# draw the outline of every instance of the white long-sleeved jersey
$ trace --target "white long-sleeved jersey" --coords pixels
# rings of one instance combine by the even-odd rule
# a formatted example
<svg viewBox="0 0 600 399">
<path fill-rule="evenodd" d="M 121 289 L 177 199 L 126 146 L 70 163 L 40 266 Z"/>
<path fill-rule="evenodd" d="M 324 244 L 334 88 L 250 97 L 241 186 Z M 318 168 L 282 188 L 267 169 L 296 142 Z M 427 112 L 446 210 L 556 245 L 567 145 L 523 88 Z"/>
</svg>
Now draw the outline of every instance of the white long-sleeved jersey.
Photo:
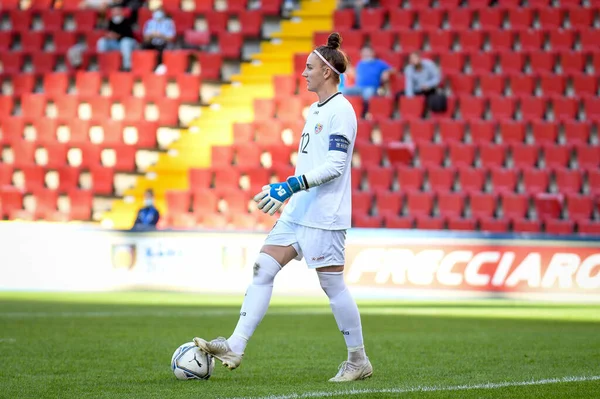
<svg viewBox="0 0 600 399">
<path fill-rule="evenodd" d="M 349 101 L 339 92 L 323 102 L 312 104 L 303 131 L 299 147 L 295 175 L 304 175 L 310 189 L 293 194 L 280 219 L 310 227 L 328 230 L 343 230 L 351 227 L 352 194 L 351 189 L 351 161 L 357 130 L 357 120 L 355 112 Z"/>
</svg>

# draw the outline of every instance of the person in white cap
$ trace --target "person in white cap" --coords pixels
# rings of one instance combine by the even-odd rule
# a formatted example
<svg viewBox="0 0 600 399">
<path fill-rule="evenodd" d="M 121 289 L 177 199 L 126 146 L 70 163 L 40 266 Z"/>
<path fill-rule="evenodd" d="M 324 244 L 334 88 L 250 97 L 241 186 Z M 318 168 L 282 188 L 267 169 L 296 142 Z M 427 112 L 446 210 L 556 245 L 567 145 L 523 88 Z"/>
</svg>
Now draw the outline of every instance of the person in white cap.
<svg viewBox="0 0 600 399">
<path fill-rule="evenodd" d="M 281 269 L 293 259 L 299 260 L 304 257 L 309 268 L 316 270 L 321 286 L 328 297 L 337 324 L 344 337 L 348 351 L 347 359 L 340 366 L 337 374 L 328 381 L 341 382 L 365 379 L 372 375 L 373 368 L 365 352 L 360 314 L 357 306 L 344 281 L 345 245 L 346 230 L 351 227 L 351 160 L 357 132 L 357 118 L 351 103 L 337 90 L 340 79 L 348 64 L 347 56 L 339 49 L 342 39 L 338 33 L 331 33 L 327 45 L 319 46 L 308 56 L 303 76 L 306 80 L 308 90 L 317 94 L 319 100 L 310 106 L 306 123 L 302 131 L 295 174 L 283 182 L 266 185 L 254 198 L 260 210 L 273 215 L 280 209 L 285 201 L 290 200 L 267 238 L 255 262 L 253 280 L 246 292 L 238 323 L 232 335 L 227 339 L 220 337 L 211 341 L 194 337 L 195 344 L 202 350 L 218 359 L 231 370 L 240 366 L 247 343 L 267 311 L 272 293 L 274 278 Z"/>
</svg>

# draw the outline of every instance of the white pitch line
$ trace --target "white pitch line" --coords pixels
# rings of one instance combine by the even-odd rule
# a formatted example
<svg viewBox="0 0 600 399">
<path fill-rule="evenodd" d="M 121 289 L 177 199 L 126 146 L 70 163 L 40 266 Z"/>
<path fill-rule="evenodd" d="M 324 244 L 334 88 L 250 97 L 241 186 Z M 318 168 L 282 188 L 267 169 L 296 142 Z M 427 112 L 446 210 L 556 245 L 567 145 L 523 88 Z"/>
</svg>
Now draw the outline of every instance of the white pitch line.
<svg viewBox="0 0 600 399">
<path fill-rule="evenodd" d="M 12 343 L 16 342 L 16 339 L 14 338 L 0 338 L 0 343 Z"/>
<path fill-rule="evenodd" d="M 229 399 L 292 399 L 315 398 L 322 398 L 338 396 L 349 396 L 371 394 L 389 393 L 394 394 L 424 392 L 457 391 L 484 389 L 498 389 L 508 387 L 514 387 L 565 383 L 595 381 L 600 380 L 600 375 L 598 376 L 574 376 L 536 380 L 493 383 L 471 384 L 451 386 L 421 386 L 401 388 L 375 389 L 356 389 L 329 391 L 322 391 L 299 393 L 295 393 L 283 395 L 273 395 L 258 397 L 235 397 Z"/>
<path fill-rule="evenodd" d="M 143 311 L 133 312 L 127 311 L 123 312 L 101 311 L 71 312 L 0 312 L 0 318 L 36 318 L 59 317 L 76 317 L 93 318 L 116 317 L 163 317 L 186 316 L 238 316 L 238 310 L 190 310 L 188 311 Z M 324 308 L 321 310 L 304 310 L 276 309 L 270 310 L 268 314 L 277 316 L 330 314 L 331 310 Z"/>
</svg>

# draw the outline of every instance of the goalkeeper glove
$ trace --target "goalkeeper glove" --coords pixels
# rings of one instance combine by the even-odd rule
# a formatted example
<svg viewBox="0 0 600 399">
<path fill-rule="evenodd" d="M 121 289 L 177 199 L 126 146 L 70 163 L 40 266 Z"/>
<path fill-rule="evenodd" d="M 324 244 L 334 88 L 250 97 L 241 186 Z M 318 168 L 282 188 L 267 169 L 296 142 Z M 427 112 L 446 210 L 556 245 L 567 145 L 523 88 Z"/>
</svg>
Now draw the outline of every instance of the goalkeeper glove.
<svg viewBox="0 0 600 399">
<path fill-rule="evenodd" d="M 276 183 L 263 186 L 262 191 L 254 197 L 254 201 L 258 203 L 258 209 L 262 210 L 265 213 L 272 215 L 282 206 L 284 202 L 297 192 L 308 189 L 307 183 L 303 175 L 301 176 L 291 176 L 284 182 Z"/>
</svg>

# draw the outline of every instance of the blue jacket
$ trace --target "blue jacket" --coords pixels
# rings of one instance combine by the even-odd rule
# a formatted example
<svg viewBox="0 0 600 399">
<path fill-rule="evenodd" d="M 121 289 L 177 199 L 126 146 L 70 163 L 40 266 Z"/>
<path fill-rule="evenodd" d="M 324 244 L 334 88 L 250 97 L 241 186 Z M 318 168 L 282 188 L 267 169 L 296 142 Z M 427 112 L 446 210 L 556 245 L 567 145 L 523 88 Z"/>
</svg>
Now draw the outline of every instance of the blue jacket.
<svg viewBox="0 0 600 399">
<path fill-rule="evenodd" d="M 160 214 L 156 207 L 151 205 L 142 208 L 139 210 L 133 227 L 136 228 L 142 228 L 155 227 L 160 219 Z"/>
<path fill-rule="evenodd" d="M 430 88 L 437 87 L 441 80 L 441 74 L 436 64 L 433 61 L 426 59 L 421 60 L 422 67 L 418 72 L 413 65 L 409 65 L 404 69 L 405 79 L 405 95 L 410 97 L 417 93 L 422 91 L 424 87 Z"/>
</svg>

